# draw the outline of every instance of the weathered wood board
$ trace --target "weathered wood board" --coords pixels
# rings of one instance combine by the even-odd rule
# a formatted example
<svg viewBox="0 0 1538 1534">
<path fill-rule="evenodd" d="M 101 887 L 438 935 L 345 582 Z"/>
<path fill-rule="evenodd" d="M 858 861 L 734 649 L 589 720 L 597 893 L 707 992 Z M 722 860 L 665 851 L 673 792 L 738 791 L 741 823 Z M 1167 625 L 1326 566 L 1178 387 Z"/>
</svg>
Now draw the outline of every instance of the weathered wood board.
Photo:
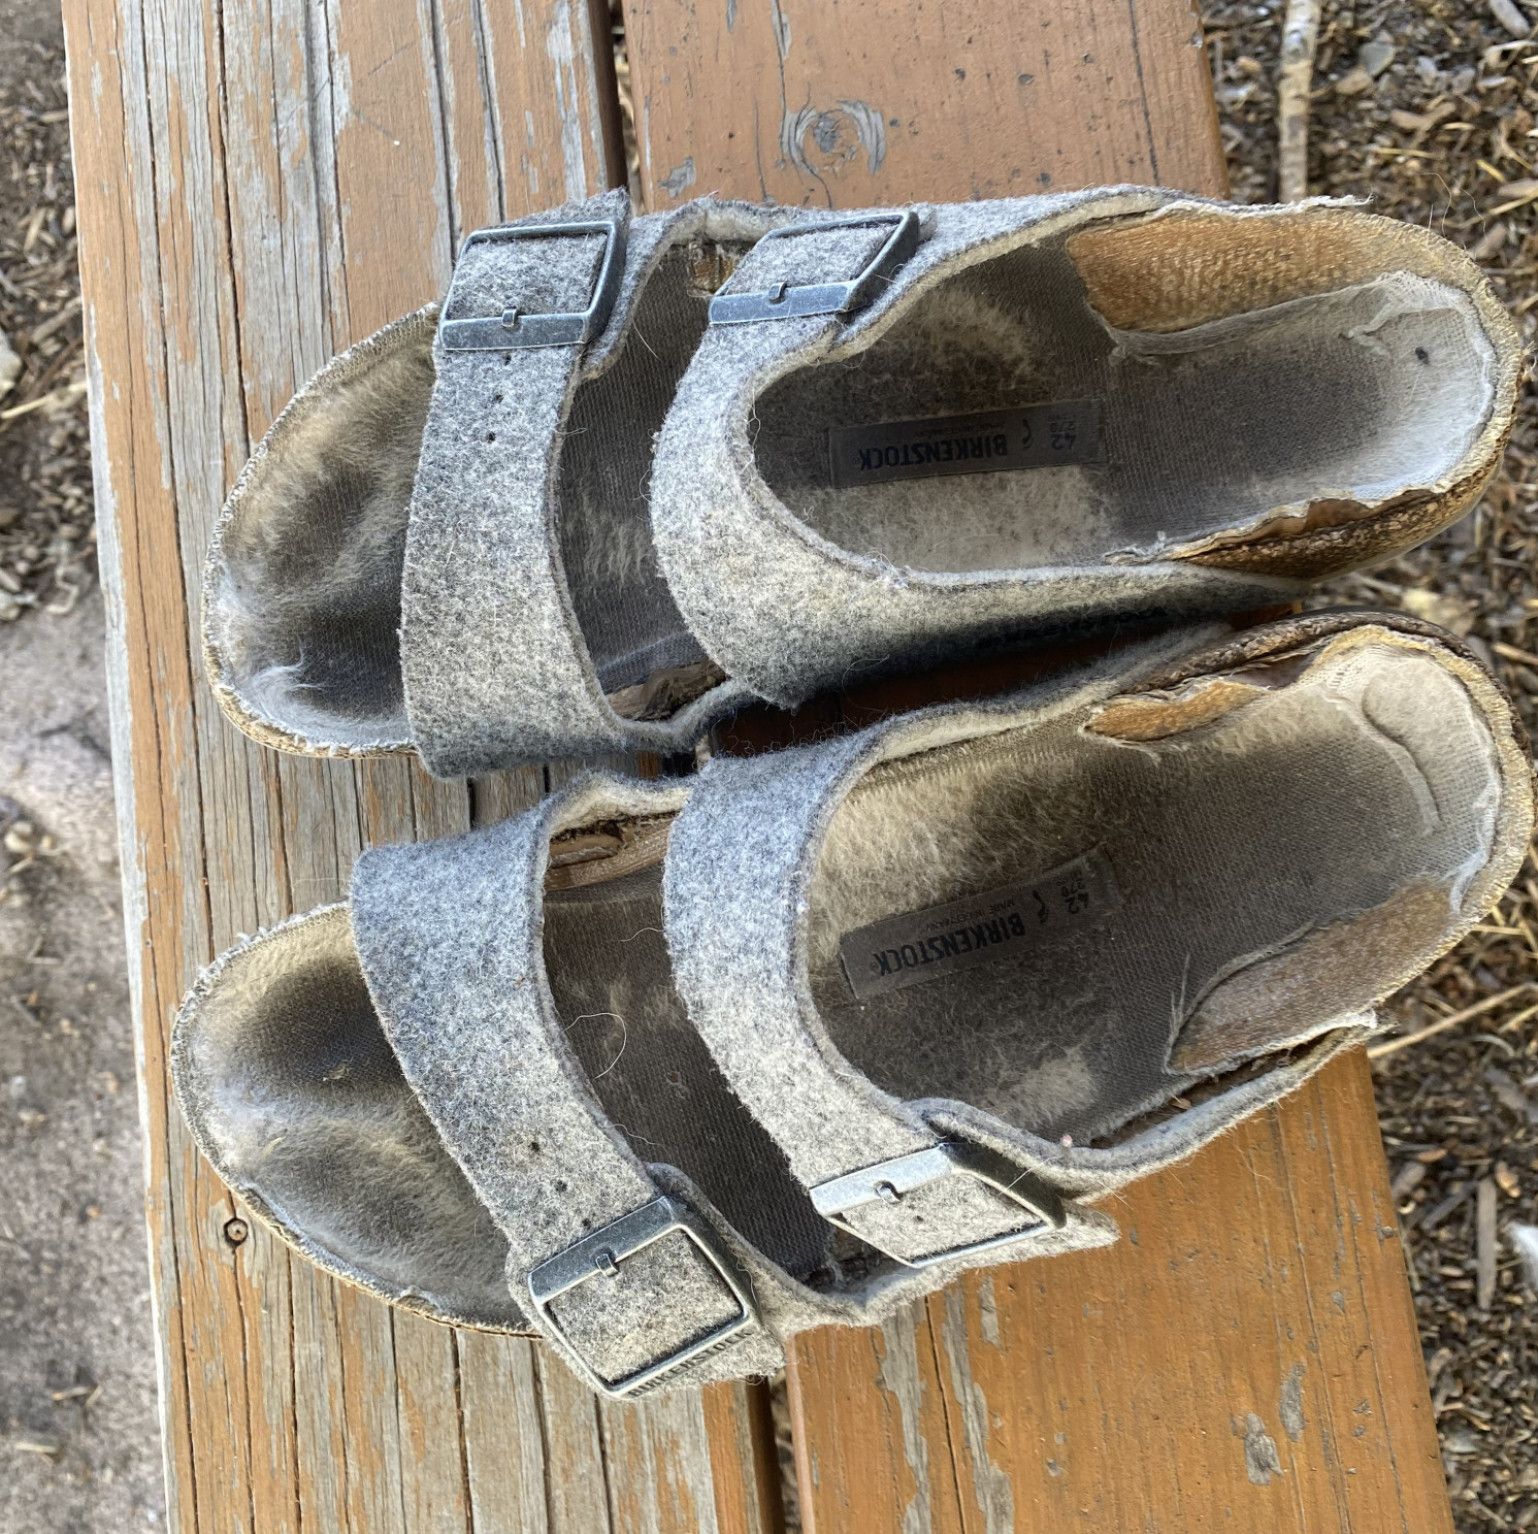
<svg viewBox="0 0 1538 1534">
<path fill-rule="evenodd" d="M 169 1096 L 164 1055 L 173 1010 L 198 967 L 242 933 L 342 894 L 355 853 L 368 842 L 443 834 L 528 804 L 550 778 L 536 769 L 461 786 L 435 784 L 403 762 L 328 765 L 267 754 L 228 729 L 201 679 L 195 635 L 200 572 L 213 515 L 251 445 L 297 385 L 342 345 L 440 292 L 465 230 L 624 179 L 605 12 L 574 0 L 237 0 L 207 9 L 184 0 L 65 0 L 102 553 L 113 631 L 110 659 L 144 1124 L 171 1527 L 178 1530 L 762 1531 L 782 1524 L 764 1394 L 727 1387 L 634 1409 L 601 1407 L 533 1344 L 442 1330 L 331 1283 L 254 1227 L 194 1152 Z M 1447 1526 L 1397 1245 L 1372 1233 L 1392 1221 L 1362 1068 L 1348 1062 L 1304 1099 L 1132 1198 L 1139 1247 L 978 1278 L 880 1334 L 821 1335 L 798 1348 L 792 1376 L 803 1509 L 820 1530 L 1086 1528 L 1219 1526 L 1221 1506 L 1278 1528 Z M 1182 0 L 1126 6 L 910 0 L 723 0 L 708 12 L 671 0 L 627 11 L 643 194 L 656 205 L 704 191 L 846 205 L 1134 179 L 1212 189 L 1222 172 L 1195 19 Z M 1253 1410 L 1283 1464 L 1253 1515 L 1226 1490 Z M 1291 1442 L 1277 1392 L 1300 1361 L 1305 1438 Z M 1255 1326 L 1230 1338 L 1194 1335 L 1204 1317 L 1228 1322 L 1241 1299 Z M 1303 1473 L 1309 1456 L 1337 1461 L 1334 1504 Z M 1135 1308 L 1140 1348 L 1117 1345 Z M 1042 1437 L 1072 1430 L 1072 1447 L 1058 1454 Z M 1187 1252 L 1183 1274 L 1151 1256 Z M 1070 1428 L 1047 1414 L 1059 1390 Z"/>
<path fill-rule="evenodd" d="M 251 746 L 226 725 L 202 680 L 195 638 L 200 573 L 213 516 L 250 447 L 296 387 L 337 349 L 442 291 L 462 231 L 622 180 L 608 18 L 580 4 L 233 3 L 219 8 L 122 0 L 72 0 L 66 12 L 104 573 L 111 609 L 111 661 L 129 929 L 149 1163 L 149 1211 L 171 1523 L 174 1530 L 481 1531 L 719 1530 L 754 1534 L 773 1525 L 777 1485 L 762 1405 L 746 1387 L 666 1400 L 636 1411 L 603 1407 L 531 1343 L 452 1333 L 331 1283 L 259 1228 L 235 1224 L 240 1210 L 193 1150 L 168 1091 L 165 1044 L 175 1007 L 198 967 L 245 932 L 344 894 L 352 859 L 366 842 L 448 833 L 530 802 L 545 786 L 540 771 L 465 786 L 436 784 L 401 761 L 358 766 L 283 758 Z"/>
<path fill-rule="evenodd" d="M 872 1529 L 1035 1531 L 1401 1530 L 1411 1534 L 1452 1528 L 1432 1415 L 1364 1057 L 1359 1054 L 1330 1068 L 1283 1110 L 1268 1112 L 1186 1166 L 1131 1189 L 1114 1210 L 1125 1239 L 1117 1247 L 1051 1264 L 1020 1265 L 972 1277 L 878 1332 L 815 1334 L 796 1348 L 789 1377 L 800 1483 L 817 1534 Z"/>
<path fill-rule="evenodd" d="M 721 0 L 708 6 L 674 0 L 635 0 L 625 8 L 643 193 L 656 206 L 709 192 L 795 204 L 854 206 L 1017 195 L 1121 182 L 1213 190 L 1225 179 L 1213 95 L 1195 7 L 1187 0 L 1065 0 L 1008 4 L 938 0 Z"/>
<path fill-rule="evenodd" d="M 805 1527 L 818 1534 L 895 1530 L 1054 1531 L 1451 1529 L 1450 1515 L 1365 1057 L 1342 1060 L 1298 1097 L 1174 1171 L 1133 1190 L 1115 1212 L 1128 1236 L 1117 1248 L 975 1276 L 876 1332 L 821 1332 L 793 1346 L 788 1384 Z M 966 5 L 874 0 L 686 6 L 640 2 L 626 8 L 643 189 L 658 204 L 707 191 L 836 206 L 997 195 L 1133 180 L 1221 195 L 1227 184 L 1197 17 L 1187 3 Z M 860 701 L 888 708 L 899 686 Z"/>
</svg>

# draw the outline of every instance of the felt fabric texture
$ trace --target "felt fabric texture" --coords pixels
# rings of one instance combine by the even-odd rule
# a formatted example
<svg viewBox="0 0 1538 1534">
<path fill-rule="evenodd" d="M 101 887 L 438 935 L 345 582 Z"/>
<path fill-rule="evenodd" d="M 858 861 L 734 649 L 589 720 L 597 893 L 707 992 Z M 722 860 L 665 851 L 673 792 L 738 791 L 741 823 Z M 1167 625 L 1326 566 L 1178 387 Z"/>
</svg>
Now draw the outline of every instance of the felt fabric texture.
<svg viewBox="0 0 1538 1534">
<path fill-rule="evenodd" d="M 547 493 L 548 464 L 582 355 L 582 344 L 489 350 L 452 349 L 441 326 L 435 346 L 435 379 L 412 495 L 402 579 L 401 671 L 413 740 L 425 763 L 440 776 L 456 776 L 509 757 L 521 744 L 534 758 L 617 748 L 622 738 L 589 666 L 560 564 Z M 588 306 L 607 242 L 601 237 L 552 236 L 467 247 L 442 319 L 498 318 L 510 307 L 531 315 L 579 312 Z M 613 195 L 580 209 L 582 219 L 614 218 L 623 240 L 629 202 Z M 554 730 L 543 721 L 556 709 Z"/>
<path fill-rule="evenodd" d="M 174 1030 L 176 1088 L 199 1145 L 257 1214 L 329 1270 L 439 1318 L 544 1334 L 573 1365 L 610 1379 L 655 1361 L 735 1314 L 709 1263 L 676 1233 L 568 1292 L 549 1321 L 528 1315 L 529 1269 L 665 1192 L 692 1210 L 749 1276 L 755 1321 L 726 1345 L 661 1378 L 662 1389 L 775 1368 L 785 1338 L 808 1326 L 870 1323 L 968 1267 L 1104 1244 L 1115 1229 L 1093 1201 L 1191 1151 L 1287 1091 L 1374 1025 L 1368 1005 L 1426 963 L 1488 909 L 1521 862 L 1533 828 L 1532 773 L 1508 703 L 1477 664 L 1437 630 L 1385 614 L 1314 614 L 1234 635 L 1216 628 L 1170 636 L 992 703 L 948 705 L 775 757 L 713 761 L 695 782 L 640 784 L 594 774 L 507 824 L 450 841 L 365 853 L 348 913 L 331 907 L 238 947 L 198 983 Z M 999 875 L 1059 866 L 1054 833 L 1100 825 L 1121 898 L 1077 948 L 1037 945 L 1007 961 L 856 1001 L 829 957 L 850 929 L 961 894 L 986 898 Z M 1010 1229 L 1019 1211 L 980 1184 L 954 1176 L 854 1212 L 855 1237 L 817 1228 L 807 1194 L 829 1178 L 946 1139 L 973 1142 L 1047 1183 L 1068 1203 L 1064 1228 L 918 1271 L 900 1262 Z M 1191 835 L 1182 813 L 1213 827 L 1184 892 L 1125 854 Z M 1108 1031 L 1121 1052 L 1080 1051 L 1091 1096 L 1038 1044 Z M 1165 950 L 1191 952 L 1190 985 L 1159 965 Z M 1266 1007 L 1246 1009 L 1245 975 L 1264 970 Z M 1263 880 L 1246 864 L 1252 843 L 1270 862 Z M 1200 1065 L 1179 1065 L 1195 1029 Z M 1255 783 L 1277 794 L 1269 823 Z"/>
<path fill-rule="evenodd" d="M 620 1132 L 602 1113 L 552 1007 L 542 952 L 543 885 L 550 837 L 597 814 L 655 811 L 678 803 L 678 791 L 625 794 L 624 786 L 577 783 L 525 815 L 447 846 L 432 843 L 366 851 L 357 864 L 352 887 L 352 923 L 358 954 L 387 1037 L 407 1078 L 453 1156 L 507 1237 L 509 1283 L 518 1294 L 533 1269 L 592 1233 L 651 1202 L 661 1190 Z M 571 1291 L 554 1306 L 559 1326 L 542 1328 L 553 1343 L 603 1380 L 620 1380 L 729 1319 L 740 1307 L 689 1239 L 674 1235 L 622 1264 L 617 1278 L 600 1277 Z M 732 1350 L 740 1369 L 772 1367 L 778 1354 L 763 1336 L 743 1334 Z"/>
<path fill-rule="evenodd" d="M 863 770 L 883 734 L 879 728 L 817 747 L 744 760 L 718 759 L 704 770 L 670 837 L 666 882 L 666 929 L 678 985 L 693 1019 L 728 1080 L 784 1150 L 794 1171 L 808 1186 L 934 1146 L 947 1136 L 930 1128 L 921 1111 L 884 1092 L 839 1054 L 819 1022 L 807 989 L 802 934 L 808 903 L 806 863 L 820 841 L 831 808 Z M 845 1222 L 878 1249 L 903 1261 L 974 1243 L 1021 1227 L 1021 1209 L 981 1182 L 957 1178 L 915 1190 L 898 1205 L 876 1202 L 846 1216 Z M 1040 1162 L 1011 1145 L 1009 1156 L 1024 1171 L 1040 1173 Z"/>
<path fill-rule="evenodd" d="M 524 1333 L 530 1327 L 505 1278 L 507 1243 L 406 1082 L 381 1029 L 358 962 L 345 903 L 315 909 L 240 942 L 203 972 L 186 1000 L 173 1037 L 171 1069 L 185 1118 L 200 1149 L 248 1209 L 319 1268 L 390 1303 L 455 1325 Z"/>
<path fill-rule="evenodd" d="M 668 1386 L 772 1371 L 783 1362 L 778 1339 L 809 1326 L 860 1315 L 856 1296 L 824 1293 L 805 1284 L 810 1268 L 831 1263 L 827 1237 L 791 1273 L 732 1226 L 705 1191 L 678 1169 L 642 1163 L 618 1126 L 606 1117 L 554 1005 L 543 947 L 548 930 L 544 880 L 549 843 L 568 827 L 676 811 L 685 791 L 595 777 L 579 780 L 524 816 L 458 840 L 367 851 L 354 872 L 351 911 L 354 939 L 380 1024 L 412 1090 L 507 1240 L 507 1280 L 528 1321 L 580 1371 L 611 1381 L 623 1378 L 731 1319 L 739 1307 L 708 1261 L 685 1236 L 672 1236 L 558 1299 L 552 1327 L 525 1300 L 530 1270 L 667 1191 L 704 1218 L 750 1278 L 756 1319 L 725 1346 L 663 1378 Z M 1048 1248 L 1062 1251 L 1105 1239 L 1104 1222 L 1090 1211 L 1073 1210 L 1066 1228 L 1046 1234 Z M 766 1167 L 743 1167 L 760 1202 L 767 1197 Z M 722 1122 L 715 1133 L 742 1136 L 747 1124 Z"/>
<path fill-rule="evenodd" d="M 1164 730 L 1111 734 L 1123 717 L 1108 705 L 1191 646 L 1190 634 L 1117 657 L 1028 697 L 901 716 L 850 738 L 705 769 L 671 836 L 667 866 L 667 928 L 680 990 L 724 1073 L 812 1186 L 968 1128 L 1033 1173 L 1102 1193 L 1123 1175 L 1098 1147 L 1149 1110 L 1246 1058 L 1294 1047 L 1309 1070 L 1322 1058 L 1313 1043 L 1360 1027 L 1370 1008 L 1485 910 L 1509 874 L 1531 798 L 1507 722 L 1488 735 L 1462 662 L 1416 648 L 1404 629 L 1355 618 L 1344 628 L 1262 630 L 1284 659 L 1246 652 L 1233 679 L 1207 674 L 1192 700 L 1140 700 Z M 961 895 L 982 901 L 1024 877 L 1044 886 L 1087 849 L 1108 863 L 1119 906 L 1067 939 L 1031 938 L 1008 963 L 956 971 L 882 994 L 853 998 L 835 946 L 840 935 L 904 911 L 918 955 L 956 927 L 926 917 Z M 868 1206 L 852 1221 L 866 1240 L 899 1257 L 981 1235 L 992 1195 L 963 1182 Z M 1157 1129 L 1160 1161 L 1200 1142 L 1288 1079 L 1286 1064 Z M 1250 828 L 1230 846 L 1211 827 Z"/>
<path fill-rule="evenodd" d="M 268 745 L 344 755 L 417 748 L 439 776 L 544 757 L 688 748 L 713 721 L 752 695 L 786 705 L 853 677 L 1129 617 L 1170 622 L 1294 597 L 1316 578 L 1404 549 L 1463 513 L 1492 475 L 1511 421 L 1522 357 L 1514 329 L 1473 264 L 1436 236 L 1331 203 L 1244 210 L 1147 189 L 1112 187 L 1071 194 L 920 208 L 920 245 L 858 312 L 705 327 L 708 297 L 856 277 L 892 227 L 707 200 L 636 218 L 616 192 L 521 223 L 615 220 L 629 231 L 619 296 L 604 330 L 585 346 L 446 353 L 429 308 L 353 349 L 300 392 L 243 472 L 215 532 L 204 603 L 208 672 L 230 717 Z M 602 240 L 556 237 L 468 246 L 450 296 L 451 319 L 579 309 L 594 290 Z M 966 474 L 845 483 L 831 469 L 837 432 L 893 432 L 968 460 Z M 1045 454 L 1030 468 L 996 472 L 970 456 L 988 413 L 1006 416 Z"/>
<path fill-rule="evenodd" d="M 584 346 L 445 351 L 433 305 L 344 352 L 301 391 L 264 438 L 234 488 L 216 527 L 205 580 L 204 643 L 208 676 L 228 716 L 265 745 L 317 754 L 366 755 L 415 749 L 440 777 L 525 760 L 629 750 L 682 751 L 749 694 L 710 666 L 678 617 L 651 550 L 646 496 L 652 443 L 703 319 L 715 269 L 794 211 L 707 200 L 631 218 L 626 193 L 613 192 L 517 222 L 520 227 L 613 219 L 627 234 L 618 292 L 604 328 Z M 603 256 L 601 238 L 555 237 L 468 245 L 449 295 L 449 320 L 585 309 Z"/>
<path fill-rule="evenodd" d="M 262 745 L 303 752 L 365 756 L 410 750 L 399 666 L 400 593 L 408 506 L 433 379 L 431 346 L 439 311 L 432 304 L 387 326 L 332 359 L 285 407 L 245 464 L 213 528 L 202 593 L 202 640 L 206 676 L 228 718 Z"/>
<path fill-rule="evenodd" d="M 592 755 L 626 749 L 685 750 L 701 727 L 688 708 L 671 724 L 622 719 L 610 700 L 584 634 L 573 589 L 585 590 L 589 615 L 610 610 L 615 594 L 604 581 L 576 582 L 562 555 L 562 498 L 551 490 L 558 456 L 570 432 L 578 386 L 617 359 L 617 342 L 488 350 L 453 350 L 441 328 L 434 346 L 435 381 L 412 493 L 402 581 L 401 665 L 412 738 L 430 771 L 447 778 L 513 761 Z M 604 237 L 553 236 L 470 245 L 458 267 L 443 319 L 496 318 L 512 307 L 526 314 L 571 313 L 587 308 L 605 251 Z M 517 227 L 612 220 L 626 245 L 620 293 L 601 334 L 615 338 L 629 330 L 643 289 L 663 250 L 703 223 L 700 207 L 632 221 L 627 194 L 619 191 L 519 222 Z M 645 511 L 633 507 L 630 515 L 587 541 L 595 551 L 626 538 Z M 724 212 L 717 219 L 739 236 L 766 227 L 762 217 Z M 648 442 L 633 443 L 625 473 L 643 478 Z M 615 418 L 628 419 L 633 400 L 610 401 Z M 638 414 L 661 416 L 665 400 Z M 725 693 L 712 700 L 712 711 L 729 701 Z"/>
<path fill-rule="evenodd" d="M 1067 195 L 924 209 L 924 240 L 875 303 L 850 317 L 817 316 L 713 327 L 694 356 L 657 449 L 652 516 L 662 566 L 684 617 L 714 661 L 761 696 L 790 707 L 821 687 L 984 642 L 1139 612 L 1185 618 L 1297 596 L 1313 578 L 1395 549 L 1462 514 L 1493 471 L 1512 418 L 1521 363 L 1515 332 L 1474 265 L 1435 236 L 1337 205 L 1241 210 L 1137 188 L 1103 188 Z M 915 440 L 980 411 L 1079 399 L 1100 408 L 1100 462 L 847 486 L 828 474 L 829 431 L 904 422 Z M 868 256 L 880 230 L 841 229 L 761 242 L 734 273 L 726 292 L 852 273 Z"/>
</svg>

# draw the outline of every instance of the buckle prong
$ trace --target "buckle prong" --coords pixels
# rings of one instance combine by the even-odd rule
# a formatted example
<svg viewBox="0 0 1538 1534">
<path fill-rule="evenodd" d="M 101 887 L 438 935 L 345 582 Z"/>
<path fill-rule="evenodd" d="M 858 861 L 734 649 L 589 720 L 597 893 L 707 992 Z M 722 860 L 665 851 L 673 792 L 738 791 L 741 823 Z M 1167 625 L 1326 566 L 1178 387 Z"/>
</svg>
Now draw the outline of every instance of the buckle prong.
<svg viewBox="0 0 1538 1534">
<path fill-rule="evenodd" d="M 506 306 L 499 317 L 440 318 L 439 338 L 446 351 L 502 350 L 585 344 L 602 330 L 612 310 L 622 280 L 626 240 L 625 229 L 616 219 L 586 222 L 505 225 L 476 231 L 465 238 L 442 314 L 448 317 L 454 305 L 454 290 L 467 252 L 478 245 L 548 238 L 601 237 L 605 240 L 603 257 L 588 306 L 584 310 L 547 313 L 526 313 L 516 305 Z"/>
<path fill-rule="evenodd" d="M 534 1312 L 571 1348 L 591 1386 L 610 1398 L 621 1399 L 641 1394 L 663 1375 L 722 1346 L 758 1319 L 747 1275 L 712 1228 L 679 1201 L 664 1195 L 607 1225 L 533 1268 L 526 1279 Z M 705 1334 L 675 1348 L 672 1353 L 619 1379 L 607 1379 L 586 1363 L 551 1308 L 557 1299 L 602 1274 L 612 1279 L 619 1277 L 624 1263 L 673 1232 L 684 1235 L 705 1258 L 738 1306 L 738 1313 Z"/>
<path fill-rule="evenodd" d="M 858 214 L 843 218 L 804 222 L 772 229 L 760 238 L 756 249 L 774 240 L 838 229 L 891 226 L 891 232 L 858 275 L 846 281 L 795 285 L 781 279 L 762 292 L 716 293 L 709 306 L 709 322 L 713 325 L 740 324 L 762 320 L 851 313 L 871 303 L 879 286 L 888 282 L 918 246 L 921 231 L 918 211 L 910 209 L 899 212 Z"/>
</svg>

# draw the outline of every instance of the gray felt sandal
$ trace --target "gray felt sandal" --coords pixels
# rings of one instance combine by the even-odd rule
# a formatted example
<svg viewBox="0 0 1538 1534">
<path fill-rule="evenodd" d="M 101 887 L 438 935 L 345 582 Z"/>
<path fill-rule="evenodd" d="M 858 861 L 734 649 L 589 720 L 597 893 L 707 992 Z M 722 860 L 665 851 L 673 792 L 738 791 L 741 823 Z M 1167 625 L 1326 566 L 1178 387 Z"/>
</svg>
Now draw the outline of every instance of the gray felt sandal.
<svg viewBox="0 0 1538 1534">
<path fill-rule="evenodd" d="M 325 908 L 242 944 L 204 975 L 180 1016 L 172 1049 L 178 1092 L 199 1145 L 248 1206 L 324 1269 L 447 1322 L 541 1335 L 596 1387 L 616 1396 L 775 1369 L 786 1337 L 811 1325 L 870 1322 L 968 1267 L 1108 1243 L 1115 1228 L 1094 1200 L 1190 1152 L 1295 1084 L 1373 1027 L 1372 1004 L 1428 963 L 1489 909 L 1520 865 L 1533 825 L 1532 775 L 1508 704 L 1487 674 L 1438 630 L 1387 615 L 1315 614 L 1233 636 L 1189 630 L 991 704 L 935 708 L 808 748 L 709 763 L 692 786 L 586 777 L 517 819 L 454 841 L 369 851 L 358 861 L 350 905 Z"/>
<path fill-rule="evenodd" d="M 300 751 L 353 754 L 414 748 L 439 776 L 545 757 L 690 746 L 708 722 L 752 695 L 785 705 L 854 675 L 1130 613 L 1160 619 L 1254 606 L 1297 594 L 1312 579 L 1407 548 L 1464 512 L 1495 469 L 1512 418 L 1520 361 L 1515 331 L 1473 263 L 1432 233 L 1335 204 L 1247 210 L 1117 187 L 1057 196 L 834 216 L 706 203 L 634 218 L 620 193 L 471 238 L 446 301 L 382 331 L 325 368 L 274 425 L 233 491 L 214 538 L 204 607 L 208 670 L 227 713 L 258 740 Z"/>
</svg>

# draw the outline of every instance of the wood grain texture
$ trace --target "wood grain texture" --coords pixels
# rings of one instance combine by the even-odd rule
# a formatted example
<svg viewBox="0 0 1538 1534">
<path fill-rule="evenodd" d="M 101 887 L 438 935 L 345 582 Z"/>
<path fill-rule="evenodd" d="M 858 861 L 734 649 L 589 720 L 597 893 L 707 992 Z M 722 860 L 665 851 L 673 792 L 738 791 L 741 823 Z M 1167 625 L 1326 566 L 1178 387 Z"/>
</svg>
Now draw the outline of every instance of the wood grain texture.
<svg viewBox="0 0 1538 1534">
<path fill-rule="evenodd" d="M 706 193 L 843 207 L 1026 194 L 1099 183 L 1138 182 L 1202 190 L 1221 183 L 1224 174 L 1211 87 L 1195 9 L 1189 0 L 1064 0 L 1010 4 L 949 0 L 633 0 L 625 7 L 643 192 L 657 206 Z"/>
<path fill-rule="evenodd" d="M 522 0 L 508 8 L 461 0 L 233 0 L 208 8 L 183 0 L 71 0 L 66 10 L 103 572 L 111 616 L 110 659 L 128 927 L 148 1161 L 148 1206 L 171 1528 L 225 1534 L 229 1531 L 553 1531 L 764 1531 L 771 1526 L 762 1399 L 744 1386 L 623 1411 L 604 1407 L 530 1342 L 454 1333 L 333 1284 L 254 1224 L 195 1153 L 168 1092 L 166 1046 L 172 1015 L 197 968 L 244 933 L 344 894 L 353 858 L 369 842 L 448 834 L 531 803 L 547 782 L 538 769 L 464 785 L 435 784 L 402 760 L 362 765 L 284 759 L 251 746 L 224 722 L 203 683 L 194 632 L 203 559 L 214 515 L 251 446 L 297 386 L 341 346 L 440 293 L 463 230 L 612 184 L 621 174 L 606 13 L 580 0 Z"/>
<path fill-rule="evenodd" d="M 1267 1112 L 1183 1167 L 1132 1188 L 1113 1208 L 1124 1238 L 1112 1249 L 974 1274 L 875 1333 L 815 1333 L 796 1348 L 789 1381 L 808 1534 L 911 1528 L 1025 1534 L 1067 1529 L 1101 1531 L 1334 1530 L 1434 1534 L 1452 1527 L 1365 1057 L 1359 1052 L 1334 1064 L 1284 1108 Z"/>
<path fill-rule="evenodd" d="M 1033 1534 L 1072 1528 L 1115 1534 L 1197 1534 L 1205 1529 L 1444 1532 L 1451 1522 L 1365 1060 L 1343 1060 L 1296 1098 L 1176 1170 L 1137 1187 L 1114 1211 L 1128 1236 L 1114 1249 L 974 1276 L 877 1330 L 819 1332 L 792 1345 L 789 1377 L 796 1466 L 807 1534 Z M 659 204 L 706 191 L 836 207 L 1033 192 L 1126 179 L 1221 195 L 1227 185 L 1197 20 L 1187 0 L 1062 0 L 1007 6 L 940 0 L 633 0 L 627 11 L 643 188 Z M 740 719 L 736 749 L 753 749 L 837 725 L 821 699 L 801 720 Z M 841 703 L 845 723 L 934 698 L 932 678 L 884 684 Z"/>
</svg>

